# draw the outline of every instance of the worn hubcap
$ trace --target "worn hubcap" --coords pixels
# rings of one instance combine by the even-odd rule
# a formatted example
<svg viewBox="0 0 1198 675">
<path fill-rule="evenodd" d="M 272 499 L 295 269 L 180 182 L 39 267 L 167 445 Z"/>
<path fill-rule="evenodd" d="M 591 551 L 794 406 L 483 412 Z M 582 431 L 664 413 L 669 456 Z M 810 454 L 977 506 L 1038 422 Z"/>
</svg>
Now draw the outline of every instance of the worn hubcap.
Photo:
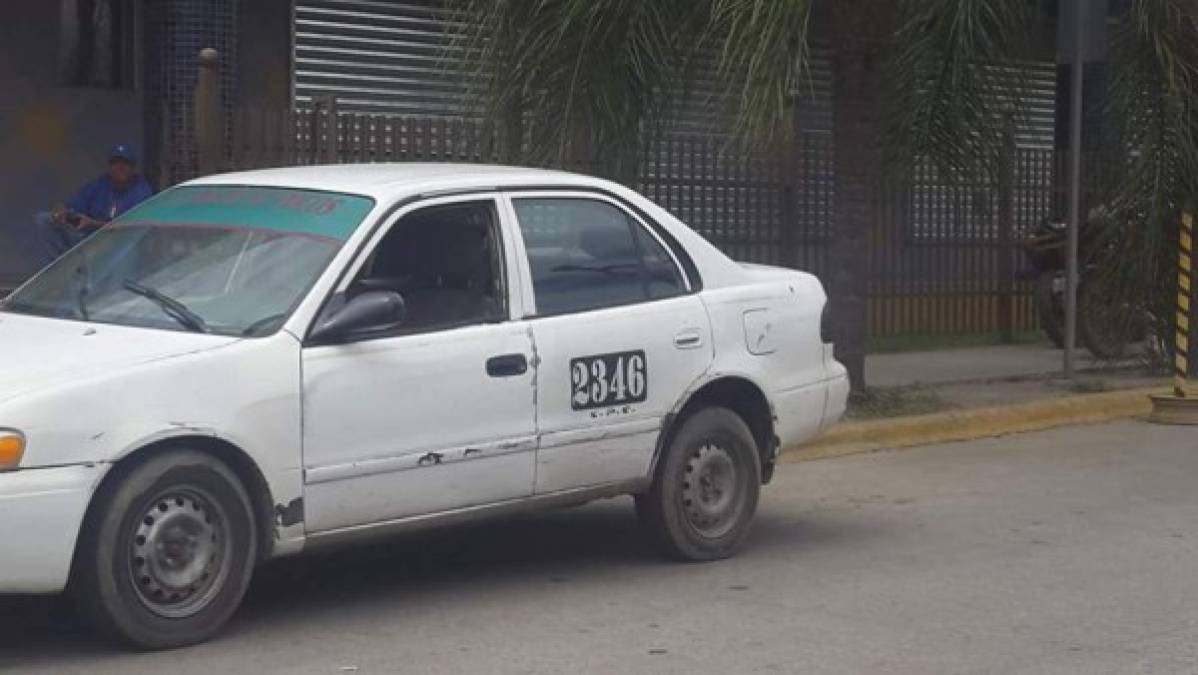
<svg viewBox="0 0 1198 675">
<path fill-rule="evenodd" d="M 134 587 L 142 603 L 154 613 L 167 618 L 181 618 L 193 615 L 208 605 L 219 590 L 228 572 L 230 552 L 226 530 L 227 519 L 217 503 L 199 490 L 171 490 L 154 499 L 135 527 L 131 543 L 130 571 Z"/>
<path fill-rule="evenodd" d="M 724 535 L 735 525 L 739 511 L 739 479 L 737 465 L 729 452 L 720 446 L 709 443 L 692 452 L 684 468 L 682 497 L 684 509 L 690 524 L 697 532 L 706 537 L 718 537 Z"/>
</svg>

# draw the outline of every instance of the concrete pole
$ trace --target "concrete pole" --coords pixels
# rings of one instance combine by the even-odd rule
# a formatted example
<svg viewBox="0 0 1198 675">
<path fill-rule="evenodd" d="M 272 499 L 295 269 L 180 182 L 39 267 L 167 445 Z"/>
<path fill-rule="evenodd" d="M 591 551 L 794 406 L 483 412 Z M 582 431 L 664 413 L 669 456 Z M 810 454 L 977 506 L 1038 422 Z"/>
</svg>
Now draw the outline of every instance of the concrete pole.
<svg viewBox="0 0 1198 675">
<path fill-rule="evenodd" d="M 1078 254 L 1079 231 L 1081 220 L 1081 161 L 1083 86 L 1088 0 L 1075 0 L 1075 31 L 1074 54 L 1071 75 L 1071 84 L 1069 164 L 1070 170 L 1068 227 L 1066 258 L 1065 340 L 1063 369 L 1065 377 L 1072 378 L 1074 373 L 1077 332 L 1077 294 L 1079 277 Z"/>
<path fill-rule="evenodd" d="M 223 169 L 224 133 L 225 128 L 220 97 L 219 53 L 215 49 L 205 48 L 199 52 L 198 63 L 199 69 L 193 100 L 194 127 L 197 156 L 197 167 L 200 175 L 216 173 Z"/>
<path fill-rule="evenodd" d="M 998 225 L 999 259 L 998 264 L 999 288 L 997 325 L 1001 342 L 1011 344 L 1014 340 L 1013 315 L 1014 275 L 1014 252 L 1013 239 L 1015 198 L 1014 179 L 1016 156 L 1015 121 L 1013 108 L 1009 107 L 1003 111 L 1003 142 L 1000 157 L 998 195 Z"/>
</svg>

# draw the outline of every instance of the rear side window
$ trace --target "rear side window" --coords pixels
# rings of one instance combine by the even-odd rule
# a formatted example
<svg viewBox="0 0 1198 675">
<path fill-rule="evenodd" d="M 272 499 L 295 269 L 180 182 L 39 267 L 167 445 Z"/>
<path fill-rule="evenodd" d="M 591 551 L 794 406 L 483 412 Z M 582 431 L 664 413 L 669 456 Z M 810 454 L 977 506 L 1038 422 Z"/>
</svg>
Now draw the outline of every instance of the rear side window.
<svg viewBox="0 0 1198 675">
<path fill-rule="evenodd" d="M 638 235 L 639 244 L 643 260 L 647 295 L 652 299 L 670 297 L 684 293 L 685 289 L 679 269 L 662 244 L 642 227 L 633 223 L 634 230 Z"/>
<path fill-rule="evenodd" d="M 642 226 L 620 209 L 606 202 L 582 198 L 518 198 L 513 201 L 529 260 L 538 315 L 549 315 L 589 310 L 675 296 L 685 292 L 681 274 L 673 260 L 659 242 Z"/>
</svg>

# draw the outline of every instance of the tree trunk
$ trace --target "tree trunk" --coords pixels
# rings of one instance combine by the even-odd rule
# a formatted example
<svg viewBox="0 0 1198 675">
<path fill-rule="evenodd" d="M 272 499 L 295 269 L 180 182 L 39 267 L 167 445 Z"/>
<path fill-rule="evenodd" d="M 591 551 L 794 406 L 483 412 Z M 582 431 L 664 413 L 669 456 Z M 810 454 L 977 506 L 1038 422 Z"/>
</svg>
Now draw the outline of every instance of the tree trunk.
<svg viewBox="0 0 1198 675">
<path fill-rule="evenodd" d="M 880 116 L 884 87 L 880 75 L 883 65 L 882 51 L 888 38 L 895 30 L 895 0 L 835 0 L 828 4 L 827 20 L 833 45 L 833 128 L 835 180 L 834 187 L 834 232 L 828 262 L 830 272 L 828 282 L 836 358 L 848 368 L 852 390 L 859 394 L 865 390 L 865 357 L 868 244 L 868 232 L 875 219 L 876 203 L 873 198 L 881 187 L 883 153 L 881 149 Z"/>
</svg>

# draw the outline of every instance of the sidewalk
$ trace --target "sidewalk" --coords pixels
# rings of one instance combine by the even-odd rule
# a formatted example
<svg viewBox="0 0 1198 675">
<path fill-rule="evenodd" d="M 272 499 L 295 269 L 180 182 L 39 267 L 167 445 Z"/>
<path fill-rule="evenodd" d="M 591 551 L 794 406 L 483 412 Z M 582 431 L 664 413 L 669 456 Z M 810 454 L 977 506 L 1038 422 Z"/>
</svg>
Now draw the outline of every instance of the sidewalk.
<svg viewBox="0 0 1198 675">
<path fill-rule="evenodd" d="M 1071 380 L 1063 377 L 1063 352 L 1046 344 L 1032 344 L 879 354 L 867 356 L 866 378 L 871 394 L 850 411 L 850 418 L 863 419 L 1017 404 L 1051 398 L 1168 385 L 1164 375 L 1148 372 L 1142 362 L 1133 357 L 1116 363 L 1095 360 L 1084 350 L 1078 350 L 1075 376 Z"/>
<path fill-rule="evenodd" d="M 1069 379 L 1062 377 L 1062 352 L 1046 344 L 999 346 L 868 355 L 865 375 L 870 389 L 864 397 L 851 401 L 847 419 L 807 445 L 788 449 L 786 462 L 1003 435 L 1069 425 L 1088 424 L 1147 414 L 1150 409 L 1148 394 L 1165 392 L 1169 378 L 1149 371 L 1134 358 L 1118 364 L 1096 361 L 1079 349 L 1076 377 Z"/>
<path fill-rule="evenodd" d="M 930 351 L 889 353 L 868 355 L 866 361 L 867 382 L 870 387 L 892 387 L 1061 375 L 1063 367 L 1063 352 L 1046 344 L 1006 345 Z M 1109 364 L 1095 362 L 1084 349 L 1078 349 L 1076 366 L 1079 371 L 1101 370 L 1110 371 Z"/>
<path fill-rule="evenodd" d="M 851 418 L 862 419 L 1016 404 L 1051 398 L 1168 385 L 1165 376 L 1147 371 L 1143 363 L 1134 357 L 1115 363 L 1094 360 L 1085 350 L 1078 350 L 1075 378 L 1065 380 L 1062 366 L 1063 352 L 1048 345 L 1027 344 L 868 355 L 866 376 L 870 392 L 870 399 L 849 412 Z"/>
</svg>

